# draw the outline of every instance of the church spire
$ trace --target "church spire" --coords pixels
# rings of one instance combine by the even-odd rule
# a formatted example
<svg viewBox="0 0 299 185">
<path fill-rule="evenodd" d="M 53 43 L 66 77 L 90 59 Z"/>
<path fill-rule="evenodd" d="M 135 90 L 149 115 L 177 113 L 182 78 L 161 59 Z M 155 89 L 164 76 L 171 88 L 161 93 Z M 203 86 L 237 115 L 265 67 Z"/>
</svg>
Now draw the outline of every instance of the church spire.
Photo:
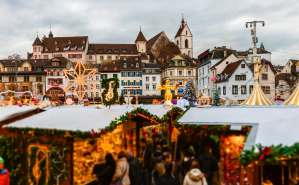
<svg viewBox="0 0 299 185">
<path fill-rule="evenodd" d="M 49 37 L 53 37 L 53 35 L 51 31 L 51 18 L 50 21 L 50 30 Z"/>
<path fill-rule="evenodd" d="M 182 19 L 181 24 L 181 28 L 184 28 L 185 24 L 183 14 L 182 12 Z"/>
</svg>

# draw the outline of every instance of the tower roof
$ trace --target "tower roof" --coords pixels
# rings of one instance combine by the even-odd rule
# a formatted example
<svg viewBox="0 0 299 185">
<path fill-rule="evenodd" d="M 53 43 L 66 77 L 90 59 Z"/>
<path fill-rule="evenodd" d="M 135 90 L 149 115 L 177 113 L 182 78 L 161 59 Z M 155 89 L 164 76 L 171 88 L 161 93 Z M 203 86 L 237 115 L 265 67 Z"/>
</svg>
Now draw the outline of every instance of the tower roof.
<svg viewBox="0 0 299 185">
<path fill-rule="evenodd" d="M 33 45 L 42 45 L 42 44 L 38 36 L 37 37 L 34 42 Z"/>
<path fill-rule="evenodd" d="M 265 50 L 265 48 L 263 42 L 261 42 L 260 48 Z"/>
<path fill-rule="evenodd" d="M 135 41 L 135 43 L 138 41 L 147 41 L 143 34 L 141 30 L 140 31 Z"/>
<path fill-rule="evenodd" d="M 49 37 L 53 37 L 53 35 L 51 31 L 50 30 Z"/>
</svg>

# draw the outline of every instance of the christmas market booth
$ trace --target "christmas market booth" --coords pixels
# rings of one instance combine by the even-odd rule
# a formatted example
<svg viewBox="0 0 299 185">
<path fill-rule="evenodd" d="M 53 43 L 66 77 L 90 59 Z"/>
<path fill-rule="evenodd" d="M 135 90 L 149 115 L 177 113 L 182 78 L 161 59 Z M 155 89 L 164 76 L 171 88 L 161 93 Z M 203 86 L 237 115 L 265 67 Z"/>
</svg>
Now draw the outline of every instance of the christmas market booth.
<svg viewBox="0 0 299 185">
<path fill-rule="evenodd" d="M 178 108 L 169 109 L 161 105 L 135 106 L 137 107 L 117 105 L 106 108 L 103 106 L 87 106 L 89 107 L 77 106 L 55 107 L 47 110 L 39 114 L 15 122 L 5 126 L 5 131 L 0 140 L 1 146 L 0 155 L 6 160 L 6 164 L 11 176 L 11 182 L 14 184 L 73 184 L 77 185 L 82 184 L 91 184 L 96 181 L 95 174 L 95 170 L 100 170 L 105 160 L 105 156 L 108 151 L 117 159 L 117 154 L 122 150 L 131 150 L 134 155 L 137 156 L 138 144 L 139 139 L 143 137 L 150 139 L 151 134 L 158 134 L 169 133 L 169 123 L 174 120 L 173 116 L 183 112 Z"/>
<path fill-rule="evenodd" d="M 179 129 L 187 130 L 189 132 L 204 133 L 203 135 L 214 139 L 220 150 L 212 151 L 213 156 L 218 156 L 219 164 L 218 179 L 219 183 L 224 185 L 235 184 L 246 185 L 273 184 L 277 185 L 282 184 L 286 185 L 297 184 L 298 171 L 299 163 L 298 159 L 299 153 L 299 137 L 297 133 L 299 116 L 298 114 L 299 108 L 295 106 L 250 106 L 222 107 L 201 108 L 191 108 L 184 112 L 183 116 L 179 116 L 174 125 Z M 213 150 L 218 147 L 212 147 Z"/>
</svg>

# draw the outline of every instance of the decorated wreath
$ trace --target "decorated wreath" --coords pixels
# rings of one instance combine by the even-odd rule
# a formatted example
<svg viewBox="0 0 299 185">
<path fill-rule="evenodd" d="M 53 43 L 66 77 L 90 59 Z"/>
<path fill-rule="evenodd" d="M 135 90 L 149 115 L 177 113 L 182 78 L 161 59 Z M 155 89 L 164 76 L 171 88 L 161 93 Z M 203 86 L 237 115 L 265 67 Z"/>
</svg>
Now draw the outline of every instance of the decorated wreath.
<svg viewBox="0 0 299 185">
<path fill-rule="evenodd" d="M 102 79 L 101 84 L 103 88 L 105 88 L 101 95 L 102 95 L 102 101 L 105 106 L 111 106 L 112 104 L 116 104 L 116 103 L 118 99 L 118 94 L 117 89 L 119 86 L 119 79 L 115 78 L 110 78 L 108 79 Z"/>
</svg>

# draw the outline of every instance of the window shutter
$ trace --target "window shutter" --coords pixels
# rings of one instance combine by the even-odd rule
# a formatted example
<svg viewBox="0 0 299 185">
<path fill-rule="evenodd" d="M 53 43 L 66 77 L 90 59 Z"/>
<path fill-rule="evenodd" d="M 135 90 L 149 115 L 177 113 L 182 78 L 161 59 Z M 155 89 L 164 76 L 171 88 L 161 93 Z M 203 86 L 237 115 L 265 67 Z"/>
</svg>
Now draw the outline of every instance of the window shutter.
<svg viewBox="0 0 299 185">
<path fill-rule="evenodd" d="M 142 85 L 142 80 L 140 80 L 140 85 Z"/>
<path fill-rule="evenodd" d="M 122 90 L 122 94 L 124 94 L 124 90 Z"/>
<path fill-rule="evenodd" d="M 45 73 L 45 76 L 47 76 L 47 70 Z"/>
<path fill-rule="evenodd" d="M 136 72 L 133 72 L 133 77 L 137 76 L 136 75 Z"/>
<path fill-rule="evenodd" d="M 61 75 L 60 74 L 59 75 L 60 71 L 57 71 L 57 76 Z"/>
<path fill-rule="evenodd" d="M 101 74 L 101 79 L 103 79 L 103 74 Z"/>
<path fill-rule="evenodd" d="M 128 72 L 128 77 L 130 77 L 130 72 Z"/>
<path fill-rule="evenodd" d="M 140 77 L 142 77 L 142 72 L 140 72 Z"/>
<path fill-rule="evenodd" d="M 121 72 L 121 77 L 123 77 L 123 72 Z"/>
<path fill-rule="evenodd" d="M 68 58 L 70 58 L 70 55 L 72 54 L 68 54 Z"/>
<path fill-rule="evenodd" d="M 136 95 L 136 90 L 134 90 L 134 95 Z"/>
<path fill-rule="evenodd" d="M 51 73 L 51 76 L 53 76 L 53 70 Z"/>
<path fill-rule="evenodd" d="M 134 80 L 134 87 L 136 84 L 136 80 Z"/>
<path fill-rule="evenodd" d="M 123 87 L 124 84 L 124 81 L 122 79 L 121 83 Z"/>
<path fill-rule="evenodd" d="M 140 95 L 142 95 L 142 89 L 140 89 Z"/>
</svg>

